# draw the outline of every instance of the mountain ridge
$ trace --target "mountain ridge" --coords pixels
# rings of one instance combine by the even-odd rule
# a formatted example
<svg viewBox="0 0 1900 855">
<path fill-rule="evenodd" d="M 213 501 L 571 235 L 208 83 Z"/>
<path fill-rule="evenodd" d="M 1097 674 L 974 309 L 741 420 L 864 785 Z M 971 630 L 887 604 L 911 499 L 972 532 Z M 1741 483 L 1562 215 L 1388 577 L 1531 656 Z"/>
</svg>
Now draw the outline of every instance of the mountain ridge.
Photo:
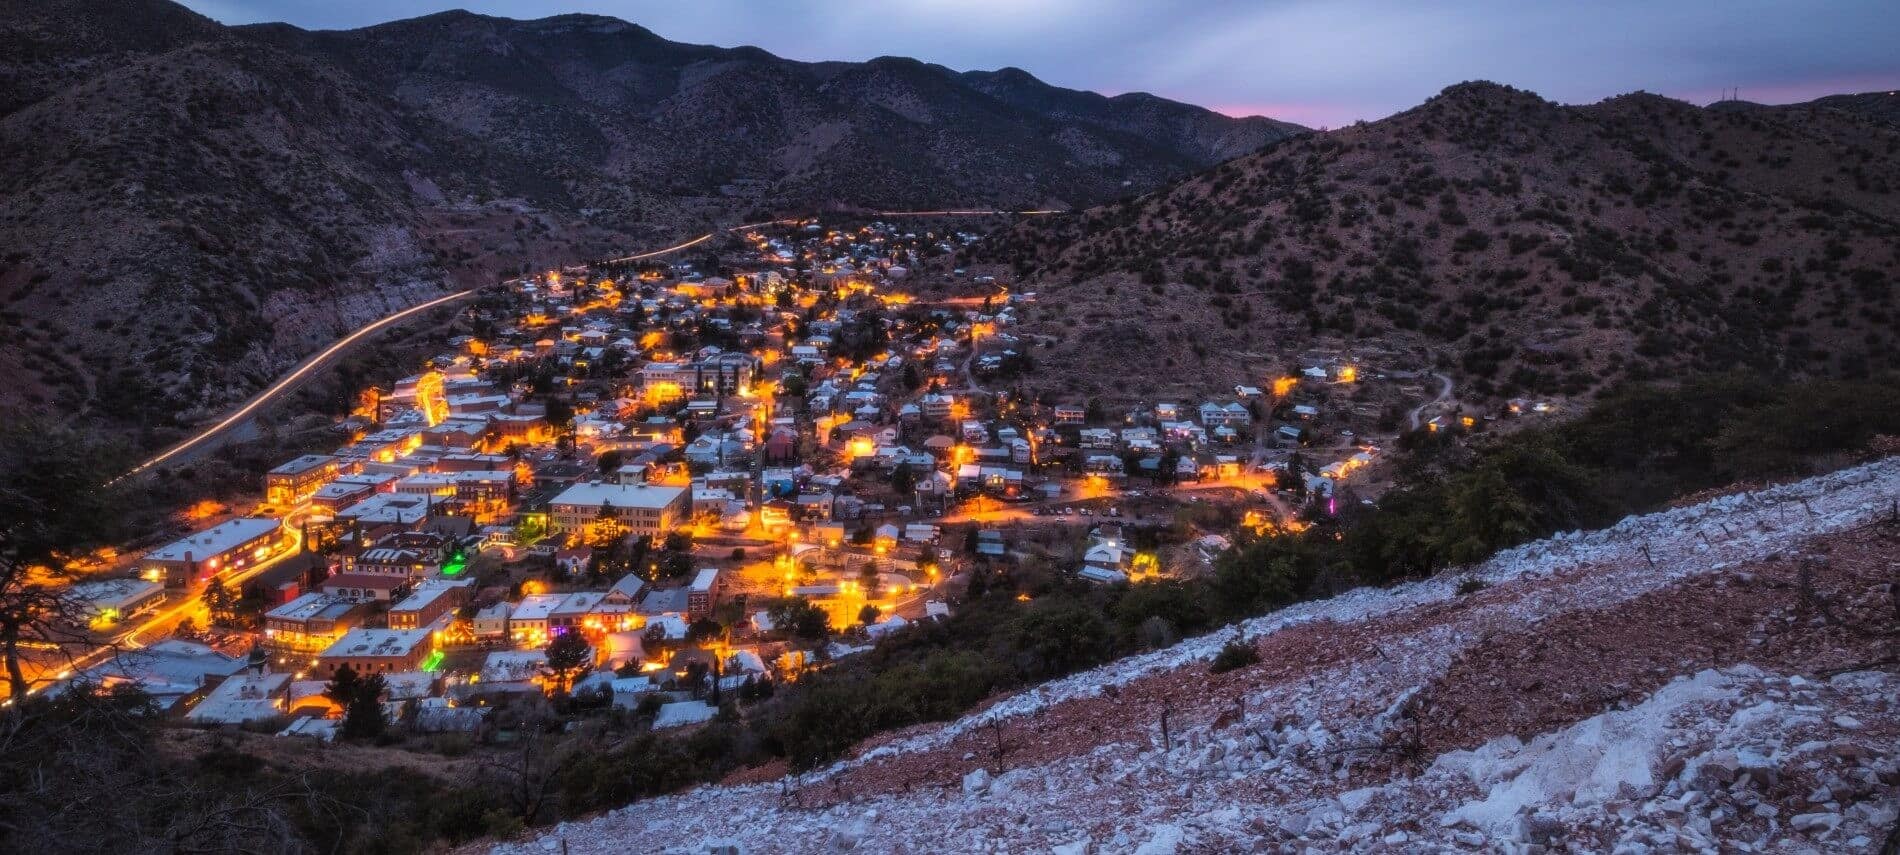
<svg viewBox="0 0 1900 855">
<path fill-rule="evenodd" d="M 1250 144 L 1262 145 L 1303 128 L 1230 119 L 1184 104 L 1142 125 L 1112 111 L 1050 117 L 977 91 L 951 70 L 912 61 L 797 63 L 760 50 L 675 43 L 620 19 L 575 14 L 522 22 L 455 11 L 352 30 L 307 31 L 283 23 L 225 27 L 167 0 L 55 0 L 0 7 L 0 151 L 14 166 L 0 183 L 0 314 L 23 334 L 0 346 L 0 368 L 21 380 L 0 393 L 5 405 L 133 431 L 134 444 L 150 448 L 247 393 L 342 329 L 358 326 L 396 304 L 545 265 L 601 257 L 749 214 L 851 208 L 962 205 L 1057 207 L 1100 201 L 1191 172 Z M 1156 140 L 1141 132 L 1157 120 L 1196 130 Z"/>
<path fill-rule="evenodd" d="M 1524 395 L 1588 396 L 1619 382 L 1740 369 L 1801 376 L 1859 375 L 1893 368 L 1894 248 L 1900 230 L 1900 133 L 1854 113 L 1805 105 L 1741 111 L 1701 108 L 1642 92 L 1570 107 L 1497 83 L 1459 84 L 1388 119 L 1282 142 L 1147 193 L 1057 219 L 1024 222 L 952 263 L 1009 265 L 1041 304 L 1027 333 L 1055 342 L 1036 362 L 1089 394 L 1131 398 L 1202 394 L 1289 364 L 1302 352 L 1381 351 L 1399 362 L 1452 370 L 1472 404 Z M 1151 319 L 1139 335 L 1109 332 L 1118 306 Z M 1196 389 L 1180 379 L 1197 373 L 1209 378 Z"/>
</svg>

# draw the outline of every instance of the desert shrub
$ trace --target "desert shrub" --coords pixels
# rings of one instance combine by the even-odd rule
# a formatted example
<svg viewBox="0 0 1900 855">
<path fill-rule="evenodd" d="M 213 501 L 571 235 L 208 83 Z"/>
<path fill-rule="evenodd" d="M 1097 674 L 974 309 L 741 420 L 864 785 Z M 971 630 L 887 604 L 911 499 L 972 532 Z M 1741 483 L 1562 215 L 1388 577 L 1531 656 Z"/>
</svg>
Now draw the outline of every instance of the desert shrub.
<svg viewBox="0 0 1900 855">
<path fill-rule="evenodd" d="M 1255 644 L 1251 639 L 1236 638 L 1227 642 L 1211 662 L 1209 669 L 1210 674 L 1221 674 L 1258 663 L 1262 660 Z"/>
</svg>

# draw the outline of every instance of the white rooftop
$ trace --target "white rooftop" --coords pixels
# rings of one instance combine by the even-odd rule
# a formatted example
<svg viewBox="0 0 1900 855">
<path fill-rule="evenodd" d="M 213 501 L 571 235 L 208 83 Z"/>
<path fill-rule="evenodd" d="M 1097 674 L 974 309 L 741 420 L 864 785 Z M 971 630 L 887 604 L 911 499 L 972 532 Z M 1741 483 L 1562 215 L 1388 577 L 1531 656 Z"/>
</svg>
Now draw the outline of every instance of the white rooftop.
<svg viewBox="0 0 1900 855">
<path fill-rule="evenodd" d="M 552 500 L 552 504 L 591 507 L 609 504 L 616 508 L 661 509 L 678 500 L 687 491 L 685 487 L 644 484 L 623 484 L 599 482 L 573 485 Z"/>
<path fill-rule="evenodd" d="M 270 718 L 283 713 L 280 704 L 292 675 L 285 673 L 268 673 L 263 675 L 239 674 L 227 678 L 202 699 L 185 717 L 194 722 L 234 724 Z"/>
<path fill-rule="evenodd" d="M 221 554 L 281 527 L 280 520 L 266 518 L 236 518 L 199 532 L 148 553 L 145 557 L 150 560 L 185 561 L 188 554 L 195 560 L 201 560 Z"/>
<path fill-rule="evenodd" d="M 655 730 L 682 726 L 709 721 L 718 711 L 704 701 L 683 701 L 662 705 L 652 726 Z"/>
<path fill-rule="evenodd" d="M 322 653 L 322 657 L 399 657 L 409 655 L 419 646 L 427 643 L 432 633 L 426 628 L 403 630 L 376 628 L 355 628 L 346 633 Z"/>
</svg>

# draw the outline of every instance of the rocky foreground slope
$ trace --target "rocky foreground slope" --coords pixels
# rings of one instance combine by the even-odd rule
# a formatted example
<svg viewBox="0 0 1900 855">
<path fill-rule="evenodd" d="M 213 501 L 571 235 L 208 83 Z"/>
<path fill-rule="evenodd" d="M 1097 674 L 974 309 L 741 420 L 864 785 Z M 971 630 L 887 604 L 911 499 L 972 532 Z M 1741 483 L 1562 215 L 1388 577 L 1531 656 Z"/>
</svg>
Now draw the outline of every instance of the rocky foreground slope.
<svg viewBox="0 0 1900 855">
<path fill-rule="evenodd" d="M 499 852 L 736 851 L 1053 852 L 1374 851 L 1877 851 L 1895 827 L 1900 680 L 1893 672 L 1900 564 L 1900 457 L 1786 485 L 1625 520 L 1610 529 L 1532 542 L 1458 574 L 1289 608 L 1239 626 L 1263 654 L 1259 665 L 1212 677 L 1205 666 L 1233 630 L 1046 684 L 955 722 L 911 731 L 814 775 L 765 784 L 713 786 L 637 804 L 495 849 Z"/>
</svg>

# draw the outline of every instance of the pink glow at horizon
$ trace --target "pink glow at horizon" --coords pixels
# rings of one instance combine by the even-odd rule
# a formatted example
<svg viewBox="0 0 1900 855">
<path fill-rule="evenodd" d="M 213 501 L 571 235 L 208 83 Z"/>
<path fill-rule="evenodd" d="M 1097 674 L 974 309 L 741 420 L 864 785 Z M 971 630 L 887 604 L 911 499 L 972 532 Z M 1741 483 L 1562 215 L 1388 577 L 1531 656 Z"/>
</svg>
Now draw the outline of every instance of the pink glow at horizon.
<svg viewBox="0 0 1900 855">
<path fill-rule="evenodd" d="M 1799 81 L 1740 87 L 1740 100 L 1768 104 L 1799 103 L 1834 94 L 1854 94 L 1885 91 L 1891 94 L 1900 91 L 1900 73 L 1890 75 L 1872 75 L 1859 77 L 1806 81 Z M 1723 91 L 1703 89 L 1665 94 L 1703 105 L 1723 98 Z"/>
<path fill-rule="evenodd" d="M 1316 129 L 1336 129 L 1360 120 L 1376 121 L 1417 105 L 1409 104 L 1395 108 L 1315 103 L 1280 102 L 1208 105 L 1208 109 L 1232 117 L 1263 116 Z M 1829 95 L 1879 92 L 1900 93 L 1900 72 L 1892 75 L 1877 75 L 1771 83 L 1739 87 L 1742 101 L 1774 105 L 1806 102 Z M 1727 93 L 1721 87 L 1671 91 L 1657 93 L 1698 105 L 1706 105 L 1723 99 Z M 1626 93 L 1605 93 L 1598 101 Z M 1569 101 L 1554 99 L 1566 103 L 1595 103 L 1591 101 Z"/>
<path fill-rule="evenodd" d="M 1878 0 L 1797 3 L 1786 0 L 1598 0 L 1588 3 L 1526 3 L 1516 0 L 1183 0 L 1167 4 L 1132 0 L 705 0 L 686 3 L 632 0 L 183 0 L 186 5 L 228 24 L 286 21 L 307 28 L 356 27 L 456 8 L 525 20 L 566 13 L 594 13 L 630 20 L 676 42 L 753 46 L 799 61 L 863 61 L 882 55 L 911 57 L 957 70 L 1022 69 L 1053 85 L 1106 93 L 1142 91 L 1236 115 L 1263 115 L 1312 127 L 1338 127 L 1393 115 L 1460 81 L 1489 80 L 1516 86 L 1562 104 L 1588 103 L 1641 89 L 1704 104 L 1720 98 L 1723 87 L 1740 86 L 1743 99 L 1780 104 L 1840 93 L 1900 90 L 1900 1 Z"/>
</svg>

